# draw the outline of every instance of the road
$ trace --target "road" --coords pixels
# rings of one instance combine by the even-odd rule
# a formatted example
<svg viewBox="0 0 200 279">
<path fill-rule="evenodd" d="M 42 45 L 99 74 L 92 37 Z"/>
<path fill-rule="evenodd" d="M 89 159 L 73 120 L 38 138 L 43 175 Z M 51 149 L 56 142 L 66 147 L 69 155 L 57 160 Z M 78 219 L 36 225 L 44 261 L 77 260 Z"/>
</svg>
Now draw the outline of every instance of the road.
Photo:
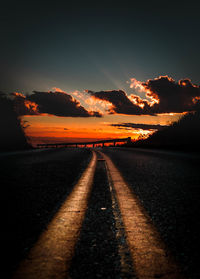
<svg viewBox="0 0 200 279">
<path fill-rule="evenodd" d="M 1 178 L 5 192 L 3 196 L 6 203 L 6 223 L 7 245 L 4 254 L 8 253 L 9 257 L 5 256 L 6 268 L 4 278 L 177 278 L 200 278 L 200 272 L 198 267 L 199 239 L 200 230 L 197 226 L 199 222 L 199 187 L 200 183 L 199 162 L 198 156 L 172 152 L 152 151 L 117 148 L 106 148 L 97 150 L 94 154 L 88 149 L 62 149 L 1 155 Z"/>
<path fill-rule="evenodd" d="M 26 256 L 31 247 L 35 243 L 42 231 L 44 231 L 47 225 L 60 207 L 63 202 L 72 190 L 91 158 L 91 151 L 84 149 L 74 149 L 60 150 L 53 149 L 50 150 L 19 152 L 0 155 L 1 165 L 1 186 L 3 201 L 3 228 L 5 235 L 6 243 L 4 253 L 4 261 L 5 273 L 4 278 L 10 278 L 10 274 L 16 267 L 19 261 Z"/>
<path fill-rule="evenodd" d="M 199 202 L 200 198 L 200 160 L 199 156 L 188 154 L 172 152 L 143 150 L 118 149 L 116 153 L 114 149 L 107 149 L 106 154 L 108 154 L 121 172 L 130 186 L 130 187 L 139 198 L 143 206 L 159 231 L 164 241 L 172 252 L 174 256 L 181 265 L 185 275 L 191 278 L 200 278 L 199 261 L 199 257 L 200 245 L 199 241 L 200 229 L 200 218 L 199 220 L 200 204 Z"/>
</svg>

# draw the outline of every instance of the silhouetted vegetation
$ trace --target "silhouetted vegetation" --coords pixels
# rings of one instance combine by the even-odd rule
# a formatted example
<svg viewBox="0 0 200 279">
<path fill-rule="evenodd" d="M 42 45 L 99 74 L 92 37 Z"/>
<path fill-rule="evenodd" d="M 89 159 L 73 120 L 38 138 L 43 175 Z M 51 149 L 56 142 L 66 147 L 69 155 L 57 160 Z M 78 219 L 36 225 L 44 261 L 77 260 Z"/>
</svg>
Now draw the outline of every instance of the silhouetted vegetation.
<svg viewBox="0 0 200 279">
<path fill-rule="evenodd" d="M 178 121 L 173 123 L 168 127 L 167 127 L 162 130 L 158 131 L 151 136 L 147 139 L 142 139 L 136 142 L 132 143 L 132 147 L 141 147 L 162 148 L 166 148 L 178 150 L 196 150 L 200 151 L 200 108 L 196 112 L 192 112 L 185 115 Z"/>
<path fill-rule="evenodd" d="M 4 151 L 19 150 L 31 148 L 31 147 L 28 143 L 26 138 L 22 126 L 21 128 L 20 120 L 17 115 L 17 114 L 14 109 L 14 104 L 13 100 L 9 98 L 6 94 L 0 92 L 0 151 Z"/>
</svg>

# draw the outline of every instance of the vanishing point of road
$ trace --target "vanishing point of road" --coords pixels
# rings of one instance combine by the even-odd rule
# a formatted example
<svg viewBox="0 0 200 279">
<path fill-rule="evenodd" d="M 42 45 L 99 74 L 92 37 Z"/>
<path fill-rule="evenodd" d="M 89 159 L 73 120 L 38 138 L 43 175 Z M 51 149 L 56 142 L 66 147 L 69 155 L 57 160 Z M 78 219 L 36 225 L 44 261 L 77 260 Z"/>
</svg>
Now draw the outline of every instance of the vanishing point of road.
<svg viewBox="0 0 200 279">
<path fill-rule="evenodd" d="M 1 167 L 8 210 L 6 221 L 7 248 L 4 254 L 7 252 L 11 257 L 6 257 L 4 278 L 22 279 L 73 278 L 167 278 L 171 279 L 188 278 L 199 278 L 198 257 L 199 250 L 198 211 L 200 207 L 198 202 L 200 193 L 199 157 L 194 154 L 189 154 L 161 151 L 124 148 L 84 149 L 67 148 L 63 149 L 13 153 L 1 155 Z"/>
</svg>

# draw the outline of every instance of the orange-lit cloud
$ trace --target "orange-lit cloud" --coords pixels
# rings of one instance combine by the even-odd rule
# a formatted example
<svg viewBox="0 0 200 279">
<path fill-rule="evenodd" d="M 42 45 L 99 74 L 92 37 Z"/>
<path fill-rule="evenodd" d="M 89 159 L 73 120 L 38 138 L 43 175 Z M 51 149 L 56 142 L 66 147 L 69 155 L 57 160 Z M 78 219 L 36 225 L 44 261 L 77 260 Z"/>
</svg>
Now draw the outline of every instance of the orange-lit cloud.
<svg viewBox="0 0 200 279">
<path fill-rule="evenodd" d="M 14 93 L 10 94 L 16 97 L 20 97 L 24 99 L 26 98 L 22 93 L 16 92 L 12 92 Z"/>
<path fill-rule="evenodd" d="M 148 105 L 146 106 L 150 105 L 148 101 L 149 100 L 143 99 L 139 96 L 137 95 L 132 94 L 128 96 L 128 97 L 134 105 L 138 106 L 143 109 L 144 109 L 145 106 Z"/>
<path fill-rule="evenodd" d="M 151 107 L 155 105 L 153 104 L 159 104 L 159 99 L 158 95 L 147 88 L 143 82 L 139 81 L 134 78 L 131 78 L 130 81 L 130 88 L 134 88 L 140 92 L 144 92 L 149 100 L 145 99 L 141 99 L 139 96 L 135 95 L 132 94 L 130 97 L 132 100 L 139 100 L 139 102 L 134 102 L 138 105 L 143 108 L 147 105 Z"/>
<path fill-rule="evenodd" d="M 53 92 L 49 91 L 50 92 L 42 92 L 34 91 L 32 95 L 25 96 L 21 93 L 12 93 L 12 96 L 14 96 L 15 108 L 19 116 L 20 115 L 47 114 L 50 114 L 58 116 L 71 117 L 69 116 L 78 117 L 101 117 L 101 113 L 97 111 L 92 110 L 88 111 L 72 96 L 68 94 L 62 90 L 58 88 L 53 88 L 58 91 Z"/>
<path fill-rule="evenodd" d="M 55 87 L 51 88 L 56 92 L 65 93 L 66 93 L 66 92 L 59 88 Z M 50 90 L 49 93 L 51 92 Z"/>
<path fill-rule="evenodd" d="M 26 96 L 21 93 L 16 92 L 12 94 L 14 102 L 15 109 L 20 116 L 24 115 L 23 120 L 29 122 L 25 131 L 27 135 L 33 138 L 47 138 L 56 139 L 67 141 L 74 139 L 81 141 L 84 139 L 96 139 L 103 138 L 107 139 L 125 137 L 129 136 L 133 139 L 138 139 L 142 134 L 142 137 L 147 137 L 156 131 L 162 129 L 164 125 L 169 124 L 185 113 L 195 110 L 200 103 L 200 87 L 194 84 L 188 79 L 183 79 L 177 82 L 168 76 L 161 76 L 157 78 L 148 80 L 144 82 L 131 78 L 129 84 L 134 93 L 128 94 L 122 90 L 108 90 L 96 92 L 90 90 L 82 91 L 76 91 L 68 93 L 57 87 L 52 88 L 53 91 L 45 92 L 34 91 L 32 94 Z M 100 120 L 102 115 L 104 120 Z M 148 121 L 144 119 L 152 119 Z"/>
<path fill-rule="evenodd" d="M 37 104 L 34 102 L 27 100 L 26 96 L 21 93 L 17 92 L 15 92 L 10 95 L 14 96 L 14 108 L 18 116 L 25 115 L 38 115 L 39 113 L 38 104 Z"/>
<path fill-rule="evenodd" d="M 121 90 L 108 90 L 96 92 L 89 90 L 85 91 L 91 96 L 84 102 L 91 105 L 95 105 L 98 103 L 101 107 L 105 106 L 108 113 L 115 113 L 134 115 L 156 115 L 162 113 L 183 113 L 183 112 L 195 110 L 195 105 L 199 103 L 200 91 L 200 87 L 196 85 L 192 84 L 191 80 L 185 79 L 175 82 L 171 77 L 165 76 L 160 76 L 154 79 L 148 80 L 144 82 L 139 81 L 134 78 L 130 78 L 130 88 L 134 89 L 137 93 L 144 93 L 146 98 L 141 98 L 138 94 L 133 94 L 127 95 L 127 93 Z"/>
<path fill-rule="evenodd" d="M 133 114 L 138 115 L 143 114 L 143 110 L 137 105 L 132 102 L 124 91 L 120 90 L 114 90 L 95 92 L 90 90 L 86 91 L 91 95 L 91 97 L 95 102 L 99 102 L 107 108 L 107 112 L 111 114 L 117 113 L 128 114 Z"/>
<path fill-rule="evenodd" d="M 158 98 L 159 103 L 155 104 L 153 108 L 155 112 L 159 113 L 180 112 L 190 111 L 196 109 L 193 102 L 193 98 L 200 96 L 200 87 L 196 85 L 192 84 L 191 80 L 187 79 L 180 80 L 177 82 L 171 78 L 167 76 L 160 76 L 160 77 L 144 82 L 143 85 L 147 91 L 147 98 L 152 97 L 152 99 Z"/>
<path fill-rule="evenodd" d="M 136 94 L 129 97 L 133 101 L 138 105 L 144 108 L 148 105 L 153 108 L 150 110 L 154 113 L 172 113 L 188 111 L 195 109 L 194 103 L 198 101 L 198 97 L 200 96 L 200 87 L 196 85 L 192 84 L 191 79 L 184 79 L 177 82 L 170 77 L 166 76 L 161 76 L 154 79 L 148 80 L 145 82 L 138 81 L 134 78 L 130 79 L 130 88 L 134 88 L 137 91 L 145 93 L 146 99 L 137 98 Z"/>
<path fill-rule="evenodd" d="M 89 96 L 89 97 L 85 99 L 85 103 L 89 105 L 91 109 L 92 107 L 98 110 L 103 114 L 107 112 L 112 113 L 114 110 L 114 105 L 110 102 L 107 100 L 103 100 L 99 99 L 94 96 Z M 87 93 L 89 92 L 87 91 L 86 91 Z"/>
<path fill-rule="evenodd" d="M 200 103 L 200 96 L 197 96 L 193 98 L 192 101 L 194 104 Z"/>
<path fill-rule="evenodd" d="M 26 100 L 24 103 L 25 107 L 29 110 L 27 111 L 31 111 L 35 113 L 36 115 L 38 112 L 38 105 L 36 103 Z"/>
<path fill-rule="evenodd" d="M 65 92 L 42 92 L 34 91 L 32 95 L 29 96 L 29 100 L 33 101 L 38 104 L 40 112 L 43 113 L 47 113 L 52 114 L 58 116 L 62 116 L 67 117 L 71 116 L 76 117 L 92 117 L 90 116 L 100 117 L 101 115 L 97 112 L 89 112 L 82 106 L 81 106 L 80 102 L 76 100 L 73 96 L 70 95 Z"/>
</svg>

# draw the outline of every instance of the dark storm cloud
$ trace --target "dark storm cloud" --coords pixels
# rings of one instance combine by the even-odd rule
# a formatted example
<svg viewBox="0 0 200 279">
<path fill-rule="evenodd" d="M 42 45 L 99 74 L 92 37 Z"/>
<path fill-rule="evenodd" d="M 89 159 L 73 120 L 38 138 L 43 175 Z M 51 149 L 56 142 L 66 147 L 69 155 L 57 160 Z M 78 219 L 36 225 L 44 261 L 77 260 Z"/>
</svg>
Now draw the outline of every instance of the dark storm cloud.
<svg viewBox="0 0 200 279">
<path fill-rule="evenodd" d="M 90 112 L 86 110 L 83 106 L 81 106 L 79 102 L 70 95 L 64 92 L 43 92 L 33 91 L 33 94 L 27 96 L 24 102 L 30 102 L 31 107 L 31 103 L 36 105 L 37 107 L 37 111 L 35 111 L 35 114 L 42 113 L 46 113 L 51 114 L 56 116 L 71 117 L 101 117 L 101 115 L 97 112 Z M 17 95 L 17 99 L 21 101 L 22 105 L 23 103 L 23 94 L 21 97 Z M 27 114 L 29 113 L 25 113 L 23 114 Z"/>
<path fill-rule="evenodd" d="M 176 112 L 181 113 L 181 112 L 194 110 L 199 97 L 200 97 L 200 87 L 191 83 L 190 79 L 184 79 L 176 82 L 171 78 L 167 76 L 162 76 L 155 79 L 149 80 L 142 84 L 146 90 L 151 93 L 147 93 L 147 97 L 155 97 L 159 99 L 159 104 L 155 104 L 152 108 L 152 112 L 157 113 L 163 113 Z"/>
<path fill-rule="evenodd" d="M 132 115 L 130 114 L 137 115 L 144 114 L 144 110 L 142 109 L 138 106 L 132 103 L 129 99 L 127 95 L 124 91 L 120 90 L 104 91 L 94 92 L 90 90 L 87 90 L 87 94 L 88 93 L 92 96 L 97 99 L 102 100 L 109 102 L 113 105 L 112 108 L 108 109 L 108 112 L 112 114 L 112 113 L 116 113 L 127 114 Z"/>
<path fill-rule="evenodd" d="M 137 129 L 150 130 L 154 129 L 158 130 L 162 130 L 165 126 L 166 127 L 165 125 L 161 125 L 157 124 L 158 125 L 154 124 L 156 125 L 150 124 L 143 124 L 127 123 L 120 123 L 118 124 L 111 124 L 110 126 L 121 128 L 132 128 Z"/>
</svg>

